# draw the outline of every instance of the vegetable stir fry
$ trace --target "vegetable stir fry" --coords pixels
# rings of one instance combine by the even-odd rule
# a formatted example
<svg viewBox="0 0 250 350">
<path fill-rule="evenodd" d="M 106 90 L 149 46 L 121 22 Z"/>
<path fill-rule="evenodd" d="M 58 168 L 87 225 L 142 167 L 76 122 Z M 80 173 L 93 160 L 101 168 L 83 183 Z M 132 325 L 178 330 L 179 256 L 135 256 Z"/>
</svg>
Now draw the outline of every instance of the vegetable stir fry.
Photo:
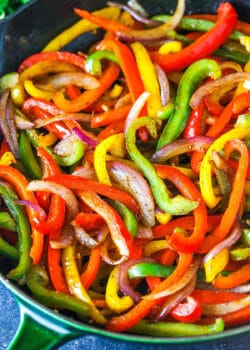
<svg viewBox="0 0 250 350">
<path fill-rule="evenodd" d="M 227 328 L 247 323 L 250 319 L 250 169 L 249 165 L 250 129 L 250 24 L 240 21 L 233 6 L 226 2 L 220 4 L 215 15 L 185 15 L 185 0 L 178 0 L 174 15 L 160 14 L 151 18 L 135 0 L 126 5 L 114 2 L 107 3 L 107 7 L 92 13 L 75 7 L 79 21 L 49 42 L 44 49 L 21 62 L 16 72 L 10 72 L 0 78 L 1 99 L 0 193 L 1 199 L 0 224 L 0 251 L 2 263 L 9 267 L 8 278 L 27 288 L 36 300 L 51 308 L 72 313 L 76 318 L 114 332 L 127 332 L 165 337 L 192 336 L 221 332 Z M 94 31 L 98 26 L 104 30 L 103 38 L 86 51 L 69 52 L 63 47 L 85 32 Z"/>
</svg>

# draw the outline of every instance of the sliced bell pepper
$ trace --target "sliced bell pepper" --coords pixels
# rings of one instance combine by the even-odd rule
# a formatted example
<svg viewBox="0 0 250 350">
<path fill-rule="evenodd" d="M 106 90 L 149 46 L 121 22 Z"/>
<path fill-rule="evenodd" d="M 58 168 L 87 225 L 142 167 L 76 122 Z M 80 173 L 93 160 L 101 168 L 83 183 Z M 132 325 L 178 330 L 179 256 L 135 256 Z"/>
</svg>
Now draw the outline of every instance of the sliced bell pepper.
<svg viewBox="0 0 250 350">
<path fill-rule="evenodd" d="M 85 289 L 88 290 L 91 286 L 95 280 L 101 265 L 101 251 L 100 247 L 96 247 L 91 249 L 89 260 L 85 269 L 80 275 L 81 281 Z"/>
<path fill-rule="evenodd" d="M 170 313 L 170 314 L 175 320 L 186 323 L 192 323 L 196 322 L 201 319 L 202 312 L 202 308 L 200 304 L 194 297 L 190 296 L 188 296 L 185 301 L 177 305 Z"/>
<path fill-rule="evenodd" d="M 226 276 L 220 275 L 216 278 L 213 282 L 214 287 L 219 288 L 226 289 L 235 287 L 240 285 L 249 281 L 250 277 L 250 263 L 246 263 L 237 270 L 233 272 Z"/>
</svg>

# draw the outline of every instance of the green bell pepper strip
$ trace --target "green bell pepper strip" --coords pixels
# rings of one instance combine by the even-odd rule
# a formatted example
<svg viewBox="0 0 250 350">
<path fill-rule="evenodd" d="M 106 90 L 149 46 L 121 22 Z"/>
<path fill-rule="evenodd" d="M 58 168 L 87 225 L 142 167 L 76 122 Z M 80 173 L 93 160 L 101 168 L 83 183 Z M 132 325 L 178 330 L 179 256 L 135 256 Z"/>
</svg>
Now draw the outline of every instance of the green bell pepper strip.
<svg viewBox="0 0 250 350">
<path fill-rule="evenodd" d="M 140 263 L 136 263 L 128 269 L 128 275 L 129 279 L 144 278 L 149 276 L 150 277 L 158 277 L 165 278 L 169 276 L 174 270 L 175 266 L 164 265 L 162 264 L 152 262 L 144 262 Z M 198 270 L 197 275 L 198 280 L 201 281 L 205 281 L 205 275 L 203 270 Z"/>
<path fill-rule="evenodd" d="M 232 260 L 234 261 L 238 261 L 248 259 L 250 256 L 250 247 L 240 247 L 230 250 L 230 255 Z"/>
<path fill-rule="evenodd" d="M 250 229 L 246 228 L 243 228 L 242 233 L 240 240 L 241 243 L 247 246 L 250 246 Z"/>
<path fill-rule="evenodd" d="M 197 31 L 206 32 L 210 30 L 214 25 L 214 22 L 208 21 L 208 20 L 189 18 L 185 18 L 184 16 L 178 24 L 177 29 L 189 31 Z M 173 16 L 162 14 L 164 15 L 157 15 L 152 18 L 156 20 L 163 22 L 168 22 L 171 18 Z M 237 40 L 239 41 L 241 36 L 244 36 L 244 33 L 236 30 L 231 34 L 230 39 Z"/>
<path fill-rule="evenodd" d="M 9 89 L 16 85 L 17 84 L 19 80 L 19 74 L 16 72 L 12 72 L 4 75 L 0 78 L 0 93 L 4 93 L 2 92 L 6 89 Z"/>
<path fill-rule="evenodd" d="M 53 157 L 58 165 L 63 166 L 72 166 L 78 162 L 83 156 L 84 155 L 85 147 L 84 143 L 81 141 L 76 139 L 75 141 L 71 143 L 71 147 L 69 154 L 64 156 L 53 153 L 50 152 Z"/>
<path fill-rule="evenodd" d="M 132 211 L 130 210 L 123 204 L 118 201 L 112 201 L 112 204 L 117 211 L 122 217 L 125 225 L 127 229 L 130 233 L 133 238 L 135 238 L 135 236 L 138 230 L 138 223 L 136 218 Z"/>
<path fill-rule="evenodd" d="M 119 61 L 113 51 L 102 49 L 104 50 L 100 50 L 96 51 L 87 57 L 85 63 L 85 68 L 87 72 L 93 75 L 98 75 L 99 77 L 102 73 L 102 71 L 101 60 L 104 59 L 109 60 L 119 65 Z"/>
<path fill-rule="evenodd" d="M 1 237 L 0 238 L 0 255 L 4 256 L 9 259 L 17 261 L 19 257 L 18 249 L 7 242 Z M 0 229 L 6 229 L 11 231 L 15 231 L 16 230 L 16 226 L 14 221 L 8 212 L 0 212 Z"/>
<path fill-rule="evenodd" d="M 189 102 L 192 95 L 198 86 L 206 77 L 210 77 L 217 80 L 221 75 L 221 69 L 218 63 L 213 60 L 209 59 L 202 59 L 197 61 L 187 68 L 180 80 L 177 92 L 175 107 L 173 114 L 169 118 L 162 132 L 157 145 L 157 149 L 159 149 L 173 141 L 178 138 L 184 129 L 191 111 L 191 107 L 189 106 Z"/>
<path fill-rule="evenodd" d="M 30 177 L 33 179 L 41 179 L 42 177 L 42 169 L 39 163 L 34 154 L 28 134 L 23 130 L 21 130 L 19 134 L 19 153 L 21 161 Z"/>
<path fill-rule="evenodd" d="M 149 182 L 156 202 L 159 207 L 164 211 L 174 215 L 183 215 L 188 213 L 197 207 L 198 203 L 194 201 L 187 199 L 180 195 L 170 198 L 165 182 L 158 176 L 156 172 L 154 167 L 147 158 L 144 157 L 138 149 L 136 145 L 136 131 L 140 128 L 146 126 L 150 135 L 154 138 L 158 137 L 157 136 L 157 122 L 154 118 L 146 117 L 140 117 L 133 122 L 128 129 L 125 137 L 126 141 L 126 147 L 129 154 L 131 158 L 135 163 L 143 172 L 145 176 Z"/>
<path fill-rule="evenodd" d="M 23 207 L 17 204 L 18 198 L 15 193 L 5 186 L 0 183 L 0 194 L 9 210 L 15 222 L 18 236 L 18 241 L 19 261 L 17 266 L 8 273 L 7 277 L 17 281 L 23 277 L 27 271 L 32 261 L 32 260 L 29 254 L 31 246 L 31 231 L 29 223 Z"/>
<path fill-rule="evenodd" d="M 159 322 L 155 323 L 145 320 L 140 321 L 140 322 L 129 330 L 129 332 L 139 334 L 143 334 L 152 336 L 167 337 L 165 336 L 172 337 L 195 336 L 210 334 L 218 333 L 224 331 L 224 322 L 222 318 L 217 318 L 213 324 L 207 325 L 199 325 L 187 323 L 173 322 Z"/>
<path fill-rule="evenodd" d="M 32 265 L 26 274 L 26 283 L 28 287 L 36 299 L 48 307 L 55 309 L 65 310 L 69 310 L 77 314 L 80 318 L 85 319 L 90 315 L 89 307 L 86 303 L 80 300 L 73 296 L 62 293 L 62 292 L 50 290 L 48 287 L 49 283 L 49 279 L 46 271 L 44 267 L 37 265 Z"/>
</svg>

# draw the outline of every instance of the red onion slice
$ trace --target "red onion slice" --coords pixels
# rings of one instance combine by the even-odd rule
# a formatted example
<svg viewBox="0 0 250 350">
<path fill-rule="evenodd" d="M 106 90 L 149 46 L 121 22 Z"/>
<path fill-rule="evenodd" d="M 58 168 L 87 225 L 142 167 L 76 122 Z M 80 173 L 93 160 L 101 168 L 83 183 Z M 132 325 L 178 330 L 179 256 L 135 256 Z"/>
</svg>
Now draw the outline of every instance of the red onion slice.
<svg viewBox="0 0 250 350">
<path fill-rule="evenodd" d="M 94 77 L 88 74 L 80 72 L 66 72 L 62 73 L 54 74 L 45 80 L 43 80 L 39 86 L 50 89 L 52 88 L 57 89 L 67 85 L 70 84 L 87 89 L 95 89 L 99 87 L 100 85 L 99 81 Z"/>
<path fill-rule="evenodd" d="M 215 246 L 204 256 L 203 261 L 204 265 L 206 263 L 213 258 L 218 254 L 224 249 L 230 247 L 235 243 L 237 242 L 240 237 L 242 232 L 239 220 L 237 220 L 229 236 Z"/>
<path fill-rule="evenodd" d="M 236 72 L 238 73 L 234 73 L 226 75 L 218 79 L 211 81 L 208 82 L 204 84 L 195 91 L 190 100 L 190 107 L 195 108 L 199 103 L 203 97 L 214 92 L 216 90 L 220 91 L 219 90 L 226 85 L 231 85 L 232 88 L 235 88 L 239 83 L 248 79 L 250 79 L 250 73 L 242 72 Z"/>
<path fill-rule="evenodd" d="M 98 145 L 99 141 L 94 136 L 87 132 L 82 129 L 76 128 L 76 127 L 72 129 L 72 131 L 79 139 L 87 144 L 91 147 L 95 148 Z"/>
<path fill-rule="evenodd" d="M 71 114 L 60 114 L 50 118 L 46 119 L 36 119 L 34 122 L 36 128 L 40 128 L 52 123 L 59 121 L 72 120 L 80 121 L 81 122 L 85 122 L 89 123 L 91 119 L 91 115 L 90 114 L 82 113 L 73 113 Z"/>
<path fill-rule="evenodd" d="M 39 217 L 41 220 L 45 220 L 47 219 L 47 215 L 43 208 L 41 207 L 36 203 L 30 201 L 30 200 L 21 199 L 17 201 L 17 204 L 26 206 L 32 209 L 37 212 Z"/>
<path fill-rule="evenodd" d="M 154 300 L 166 297 L 175 293 L 187 286 L 194 277 L 196 273 L 197 272 L 201 261 L 201 257 L 199 256 L 195 256 L 193 260 L 193 262 L 190 266 L 190 268 L 178 282 L 162 291 L 157 293 L 150 293 L 150 294 L 143 297 L 144 299 L 149 300 Z"/>
<path fill-rule="evenodd" d="M 175 156 L 192 151 L 202 151 L 208 149 L 210 145 L 214 142 L 214 138 L 205 136 L 196 136 L 198 137 L 193 137 L 180 139 L 164 146 L 159 150 L 155 152 L 151 158 L 152 162 L 163 162 Z"/>
<path fill-rule="evenodd" d="M 170 96 L 170 88 L 168 79 L 166 74 L 162 68 L 157 64 L 154 64 L 155 69 L 159 84 L 160 88 L 160 93 L 162 106 L 166 106 L 168 104 Z"/>
<path fill-rule="evenodd" d="M 90 234 L 86 232 L 83 228 L 74 221 L 71 222 L 71 223 L 74 228 L 76 240 L 84 246 L 85 246 L 91 249 L 94 248 L 98 247 L 100 244 L 100 243 L 90 236 Z"/>
<path fill-rule="evenodd" d="M 132 266 L 139 263 L 146 262 L 153 262 L 155 261 L 151 258 L 143 258 L 138 260 L 134 259 L 128 260 L 120 265 L 119 267 L 118 280 L 120 290 L 126 295 L 131 297 L 135 302 L 139 302 L 141 300 L 141 296 L 138 292 L 133 289 L 129 283 L 128 273 L 128 269 Z"/>
<path fill-rule="evenodd" d="M 122 162 L 116 161 L 111 161 L 108 165 L 111 176 L 119 185 L 123 189 L 130 193 L 134 197 L 138 203 L 141 211 L 141 215 L 142 223 L 146 226 L 153 227 L 155 223 L 155 206 L 153 197 L 150 186 L 143 176 L 139 172 Z"/>
</svg>

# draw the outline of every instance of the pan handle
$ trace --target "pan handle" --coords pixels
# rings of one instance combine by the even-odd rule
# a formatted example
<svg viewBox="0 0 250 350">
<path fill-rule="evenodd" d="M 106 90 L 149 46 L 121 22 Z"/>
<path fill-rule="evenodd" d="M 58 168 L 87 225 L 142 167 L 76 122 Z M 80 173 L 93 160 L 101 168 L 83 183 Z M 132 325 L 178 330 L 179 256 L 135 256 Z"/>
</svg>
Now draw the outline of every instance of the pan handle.
<svg viewBox="0 0 250 350">
<path fill-rule="evenodd" d="M 38 312 L 35 312 L 26 306 L 17 296 L 16 298 L 20 311 L 20 321 L 19 326 L 15 335 L 8 347 L 8 350 L 26 350 L 32 348 L 32 350 L 47 350 L 56 349 L 60 345 L 71 339 L 84 335 L 83 332 L 68 326 L 62 322 L 58 323 L 46 316 Z"/>
</svg>

